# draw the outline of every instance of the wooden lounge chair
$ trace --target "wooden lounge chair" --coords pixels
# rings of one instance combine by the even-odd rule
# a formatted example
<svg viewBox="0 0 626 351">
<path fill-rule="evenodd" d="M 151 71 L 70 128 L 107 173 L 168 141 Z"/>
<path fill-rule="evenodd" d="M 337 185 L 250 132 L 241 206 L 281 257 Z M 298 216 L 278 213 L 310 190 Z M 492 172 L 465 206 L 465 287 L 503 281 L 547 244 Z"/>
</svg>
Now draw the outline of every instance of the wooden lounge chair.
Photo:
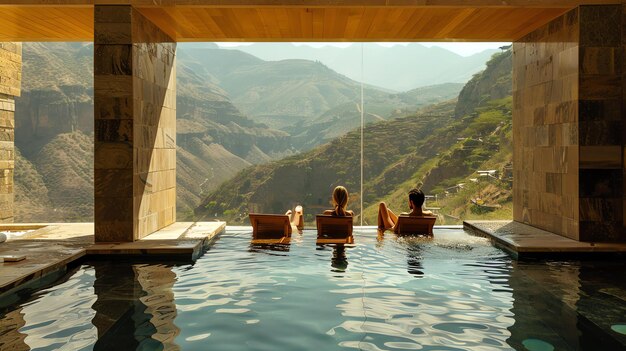
<svg viewBox="0 0 626 351">
<path fill-rule="evenodd" d="M 251 214 L 248 215 L 253 229 L 253 243 L 266 244 L 289 243 L 292 231 L 289 215 L 261 214 Z"/>
<path fill-rule="evenodd" d="M 400 215 L 398 219 L 394 233 L 402 235 L 409 235 L 413 234 L 418 235 L 433 235 L 433 227 L 435 223 L 437 217 L 433 216 L 423 216 L 418 217 L 416 216 Z"/>
<path fill-rule="evenodd" d="M 317 237 L 317 244 L 350 244 L 354 243 L 353 234 L 353 216 L 347 216 L 343 217 L 327 215 L 316 215 L 316 222 L 318 234 Z"/>
</svg>

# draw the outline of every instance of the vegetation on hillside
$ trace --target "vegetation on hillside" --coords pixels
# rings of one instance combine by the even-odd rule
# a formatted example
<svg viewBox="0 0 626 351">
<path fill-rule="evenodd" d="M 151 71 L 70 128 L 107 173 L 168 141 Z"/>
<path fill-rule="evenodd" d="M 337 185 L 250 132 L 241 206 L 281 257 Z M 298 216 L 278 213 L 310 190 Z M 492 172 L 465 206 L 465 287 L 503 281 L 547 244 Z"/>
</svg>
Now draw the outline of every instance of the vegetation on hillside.
<svg viewBox="0 0 626 351">
<path fill-rule="evenodd" d="M 203 49 L 181 46 L 177 53 L 177 196 L 178 218 L 183 219 L 200 203 L 201 199 L 239 171 L 249 166 L 283 158 L 311 148 L 344 134 L 359 124 L 359 116 L 355 103 L 360 96 L 359 84 L 313 61 L 298 60 L 283 62 L 267 62 L 237 50 Z M 65 221 L 93 221 L 93 177 L 82 170 L 92 170 L 93 156 L 78 152 L 94 148 L 90 136 L 93 132 L 93 45 L 89 43 L 25 43 L 23 47 L 23 75 L 22 96 L 16 100 L 16 146 L 21 152 L 19 161 L 28 167 L 28 177 L 16 177 L 16 207 L 31 210 L 18 212 L 16 221 Z M 242 106 L 262 105 L 268 115 L 281 115 L 289 110 L 288 124 L 320 117 L 313 125 L 286 131 L 268 126 L 259 115 L 246 116 L 231 100 Z M 366 97 L 373 103 L 380 103 L 380 111 L 390 111 L 397 104 L 407 110 L 414 110 L 422 103 L 419 98 L 413 101 L 402 94 L 390 95 L 387 91 L 367 86 Z M 457 84 L 425 88 L 419 96 L 424 96 L 424 101 L 438 101 L 453 95 L 461 88 Z M 45 196 L 36 197 L 28 190 L 34 179 L 41 179 Z M 318 134 L 302 133 L 303 128 L 314 132 L 315 123 L 324 127 Z M 312 114 L 300 108 L 313 103 Z M 74 186 L 62 180 L 75 178 L 79 180 Z M 388 118 L 387 112 L 377 112 Z"/>
<path fill-rule="evenodd" d="M 360 130 L 360 85 L 318 62 L 302 60 L 267 62 L 239 51 L 212 48 L 196 49 L 179 49 L 177 57 L 177 189 L 178 219 L 221 217 L 236 220 L 250 211 L 281 212 L 298 202 L 305 204 L 309 216 L 327 206 L 331 189 L 338 184 L 348 185 L 353 194 L 353 207 L 360 199 Z M 16 221 L 91 221 L 93 215 L 93 45 L 81 43 L 24 43 L 24 80 L 22 96 L 16 100 L 16 147 L 21 151 L 16 158 Z M 492 60 L 489 69 L 466 85 L 447 84 L 425 87 L 402 93 L 394 93 L 368 85 L 365 89 L 365 165 L 364 204 L 368 206 L 391 195 L 408 181 L 417 182 L 416 168 L 429 171 L 430 177 L 419 180 L 439 191 L 442 186 L 435 182 L 437 170 L 445 170 L 444 163 L 434 167 L 461 131 L 449 129 L 455 122 L 466 123 L 479 106 L 489 108 L 485 101 L 496 99 L 495 94 L 486 90 L 488 75 L 506 80 L 494 67 L 506 71 L 503 65 Z M 473 128 L 487 134 L 496 118 L 486 109 Z M 460 97 L 472 112 L 460 114 L 459 105 L 453 101 L 441 102 L 455 97 L 463 87 Z M 492 150 L 475 157 L 465 171 L 477 166 Z M 208 196 L 199 209 L 198 204 Z"/>
<path fill-rule="evenodd" d="M 375 224 L 377 205 L 380 200 L 387 201 L 394 209 L 406 210 L 406 194 L 412 187 L 420 187 L 436 200 L 429 199 L 427 206 L 436 207 L 442 223 L 458 223 L 461 218 L 493 216 L 511 217 L 511 183 L 507 175 L 511 160 L 511 143 L 510 50 L 495 55 L 482 73 L 476 75 L 463 89 L 458 99 L 474 107 L 470 108 L 459 108 L 457 100 L 430 106 L 410 116 L 368 124 L 364 130 L 364 191 L 360 195 L 360 130 L 355 130 L 328 143 L 301 154 L 268 164 L 247 168 L 207 197 L 195 211 L 196 217 L 205 219 L 217 217 L 242 223 L 249 212 L 281 213 L 297 204 L 304 205 L 307 222 L 312 221 L 314 214 L 329 206 L 330 191 L 338 184 L 347 186 L 351 193 L 352 208 L 359 212 L 358 204 L 362 198 L 364 204 L 363 223 Z M 497 170 L 482 177 L 476 171 L 493 169 Z"/>
</svg>

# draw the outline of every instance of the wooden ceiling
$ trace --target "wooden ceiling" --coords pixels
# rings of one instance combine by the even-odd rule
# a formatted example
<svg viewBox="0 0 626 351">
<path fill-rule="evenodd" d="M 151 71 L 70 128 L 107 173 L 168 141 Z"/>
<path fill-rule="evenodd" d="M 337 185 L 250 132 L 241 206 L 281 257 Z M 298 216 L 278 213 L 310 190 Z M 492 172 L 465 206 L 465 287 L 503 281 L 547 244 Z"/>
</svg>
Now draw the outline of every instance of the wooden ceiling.
<svg viewBox="0 0 626 351">
<path fill-rule="evenodd" d="M 93 41 L 93 4 L 132 4 L 178 41 L 513 41 L 580 4 L 609 3 L 620 3 L 620 0 L 364 0 L 0 0 L 0 41 Z"/>
<path fill-rule="evenodd" d="M 179 41 L 384 41 L 512 41 L 518 38 L 564 13 L 568 9 L 556 8 L 541 9 L 533 8 L 419 8 L 395 7 L 282 8 L 222 8 L 171 7 L 167 8 L 140 8 L 141 12 Z"/>
<path fill-rule="evenodd" d="M 93 41 L 93 33 L 94 23 L 93 6 L 33 6 L 0 6 L 0 41 Z"/>
</svg>

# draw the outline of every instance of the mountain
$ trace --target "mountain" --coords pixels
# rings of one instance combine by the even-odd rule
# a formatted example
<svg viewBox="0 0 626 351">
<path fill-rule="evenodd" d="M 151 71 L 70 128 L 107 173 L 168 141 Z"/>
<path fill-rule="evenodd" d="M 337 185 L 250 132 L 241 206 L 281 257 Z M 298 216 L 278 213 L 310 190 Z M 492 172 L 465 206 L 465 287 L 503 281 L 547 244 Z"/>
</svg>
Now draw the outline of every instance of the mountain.
<svg viewBox="0 0 626 351">
<path fill-rule="evenodd" d="M 321 122 L 325 124 L 339 114 L 342 120 L 338 123 L 345 125 L 329 137 L 336 137 L 360 125 L 360 114 L 355 107 L 361 104 L 361 84 L 332 70 L 320 62 L 300 59 L 292 59 L 277 61 L 265 61 L 237 50 L 213 49 L 186 49 L 183 45 L 177 59 L 181 64 L 206 75 L 208 83 L 219 85 L 238 108 L 256 122 L 265 124 L 272 128 L 287 131 L 292 134 Z M 372 86 L 364 86 L 363 96 L 367 112 L 386 120 L 396 110 L 414 110 L 431 102 L 437 94 L 444 98 L 450 98 L 457 95 L 461 85 L 444 84 L 405 94 L 397 94 Z M 314 146 L 330 138 L 309 134 L 299 136 L 308 139 L 293 146 L 298 149 Z M 319 128 L 312 127 L 313 131 L 317 132 Z"/>
<path fill-rule="evenodd" d="M 365 124 L 374 123 L 404 116 L 414 113 L 417 109 L 455 98 L 464 85 L 459 83 L 447 83 L 419 88 L 403 93 L 385 95 L 382 99 L 365 99 L 363 120 Z M 334 139 L 360 126 L 361 111 L 358 103 L 353 102 L 339 105 L 327 111 L 316 118 L 303 121 L 293 126 L 285 128 L 292 136 L 292 143 L 301 150 L 306 150 Z"/>
<path fill-rule="evenodd" d="M 409 116 L 367 124 L 364 130 L 364 175 L 363 194 L 359 194 L 360 180 L 360 130 L 355 130 L 307 152 L 270 163 L 246 168 L 205 198 L 195 212 L 197 218 L 223 217 L 233 222 L 243 221 L 249 211 L 272 213 L 281 213 L 299 203 L 305 207 L 305 218 L 309 223 L 314 219 L 313 215 L 328 207 L 332 187 L 344 184 L 351 192 L 351 208 L 360 213 L 359 202 L 364 202 L 363 221 L 367 224 L 375 224 L 377 205 L 382 199 L 398 210 L 406 210 L 406 194 L 412 187 L 420 187 L 429 195 L 437 195 L 436 207 L 440 207 L 440 223 L 456 223 L 460 217 L 510 216 L 511 202 L 510 182 L 507 174 L 511 160 L 511 51 L 493 55 L 484 71 L 475 75 L 463 88 L 457 99 L 429 106 Z M 482 169 L 494 169 L 502 175 L 491 178 L 479 177 L 475 172 Z M 474 199 L 477 205 L 471 205 L 470 198 Z"/>
<path fill-rule="evenodd" d="M 319 62 L 300 60 L 268 62 L 240 51 L 220 49 L 213 43 L 179 45 L 177 56 L 177 194 L 178 219 L 190 218 L 201 200 L 244 169 L 293 156 L 344 135 L 360 125 L 360 83 L 335 72 Z M 23 43 L 24 62 L 22 96 L 16 100 L 16 147 L 20 153 L 15 161 L 26 169 L 16 177 L 16 207 L 30 210 L 17 212 L 16 221 L 93 221 L 93 45 L 89 43 Z M 374 86 L 364 86 L 365 107 L 364 116 L 366 122 L 372 123 L 399 118 L 427 105 L 453 97 L 462 87 L 458 84 L 441 84 L 397 94 Z"/>
<path fill-rule="evenodd" d="M 42 210 L 18 211 L 16 221 L 88 221 L 93 219 L 93 45 L 88 43 L 23 43 L 23 75 L 22 96 L 16 99 L 16 148 L 21 151 L 16 163 L 27 168 L 27 173 L 16 177 L 16 207 Z M 178 208 L 182 219 L 185 212 L 196 207 L 204 192 L 210 191 L 240 170 L 253 164 L 268 161 L 292 153 L 289 134 L 252 121 L 241 113 L 230 101 L 226 92 L 216 84 L 210 73 L 202 68 L 178 63 L 177 110 L 178 156 L 177 160 Z M 33 182 L 39 184 L 40 179 L 46 189 L 38 192 L 48 194 L 35 201 L 29 188 Z M 214 44 L 200 46 L 211 48 Z"/>
<path fill-rule="evenodd" d="M 23 50 L 22 88 L 21 97 L 16 99 L 15 134 L 16 144 L 20 149 L 24 156 L 30 158 L 35 156 L 43 146 L 58 135 L 64 133 L 68 133 L 78 130 L 88 134 L 93 132 L 93 45 L 81 43 L 50 44 L 46 43 L 24 43 Z"/>
<path fill-rule="evenodd" d="M 405 91 L 424 86 L 453 82 L 458 83 L 465 83 L 476 73 L 484 69 L 485 62 L 498 50 L 486 50 L 468 57 L 464 57 L 452 52 L 436 46 L 430 48 L 418 43 L 411 43 L 389 47 L 385 47 L 375 43 L 369 43 L 353 44 L 345 48 L 333 46 L 325 46 L 317 48 L 305 45 L 295 45 L 291 43 L 257 43 L 247 46 L 238 46 L 237 50 L 245 52 L 267 61 L 278 61 L 290 59 L 303 59 L 311 61 L 319 61 L 331 69 L 356 81 L 362 81 L 368 84 L 399 92 Z M 363 61 L 363 69 L 360 68 Z"/>
</svg>

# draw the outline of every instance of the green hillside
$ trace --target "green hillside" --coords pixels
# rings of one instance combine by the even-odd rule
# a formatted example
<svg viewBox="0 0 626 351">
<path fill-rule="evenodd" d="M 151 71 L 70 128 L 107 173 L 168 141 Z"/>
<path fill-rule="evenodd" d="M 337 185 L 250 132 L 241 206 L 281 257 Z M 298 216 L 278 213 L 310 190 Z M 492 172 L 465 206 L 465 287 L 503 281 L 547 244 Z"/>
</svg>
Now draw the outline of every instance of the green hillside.
<svg viewBox="0 0 626 351">
<path fill-rule="evenodd" d="M 430 106 L 410 116 L 372 123 L 366 126 L 364 132 L 364 223 L 375 224 L 377 203 L 382 200 L 387 201 L 394 209 L 406 210 L 406 194 L 412 187 L 421 186 L 428 195 L 437 195 L 437 202 L 429 201 L 428 206 L 439 207 L 440 223 L 455 223 L 460 218 L 497 216 L 510 217 L 510 185 L 505 176 L 479 177 L 476 171 L 486 169 L 496 169 L 499 174 L 505 174 L 511 159 L 511 124 L 510 71 L 511 52 L 507 51 L 493 56 L 485 71 L 476 75 L 465 86 L 457 99 L 470 106 L 459 107 L 457 100 Z M 360 132 L 358 129 L 307 152 L 267 164 L 247 168 L 207 197 L 195 211 L 198 218 L 222 217 L 235 223 L 245 221 L 248 211 L 280 213 L 296 204 L 304 205 L 307 221 L 312 221 L 314 214 L 329 206 L 330 192 L 335 185 L 345 185 L 351 192 L 351 208 L 360 213 Z M 472 197 L 479 205 L 471 205 Z"/>
<path fill-rule="evenodd" d="M 302 60 L 268 62 L 237 50 L 217 49 L 215 45 L 180 45 L 177 52 L 177 201 L 178 219 L 188 219 L 203 198 L 244 169 L 289 157 L 340 137 L 360 124 L 360 84 L 333 71 L 318 62 Z M 89 43 L 24 43 L 23 50 L 24 59 L 22 96 L 16 99 L 16 147 L 21 152 L 17 162 L 26 166 L 26 171 L 16 177 L 16 207 L 22 209 L 16 212 L 16 221 L 93 221 L 93 45 Z M 461 88 L 459 84 L 444 84 L 402 93 L 393 93 L 373 87 L 365 87 L 365 121 L 373 123 L 407 115 L 428 104 L 454 97 Z M 245 114 L 245 108 L 254 113 Z"/>
</svg>

